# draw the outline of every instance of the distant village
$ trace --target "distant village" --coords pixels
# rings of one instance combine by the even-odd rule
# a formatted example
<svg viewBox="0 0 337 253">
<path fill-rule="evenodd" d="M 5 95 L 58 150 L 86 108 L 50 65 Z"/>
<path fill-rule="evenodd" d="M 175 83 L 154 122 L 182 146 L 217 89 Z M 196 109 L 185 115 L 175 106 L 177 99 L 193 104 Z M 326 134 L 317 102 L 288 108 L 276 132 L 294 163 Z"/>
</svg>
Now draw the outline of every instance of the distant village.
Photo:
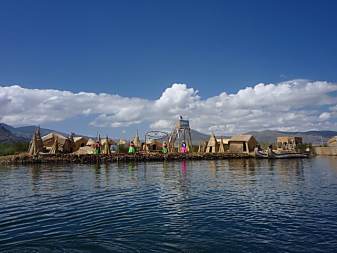
<svg viewBox="0 0 337 253">
<path fill-rule="evenodd" d="M 127 153 L 131 154 L 140 153 L 174 153 L 223 154 L 227 153 L 236 154 L 246 154 L 256 156 L 263 158 L 269 157 L 277 157 L 282 155 L 293 156 L 297 154 L 337 155 L 337 136 L 330 139 L 325 147 L 321 147 L 308 145 L 303 143 L 303 138 L 296 136 L 283 136 L 277 137 L 274 144 L 262 147 L 257 141 L 254 136 L 245 134 L 235 135 L 229 138 L 216 137 L 212 132 L 208 141 L 203 141 L 196 145 L 192 143 L 191 130 L 189 121 L 180 117 L 169 134 L 168 132 L 154 130 L 144 133 L 144 138 L 142 141 L 138 133 L 130 140 L 114 140 L 107 136 L 103 137 L 99 135 L 95 139 L 82 136 L 77 136 L 73 134 L 69 136 L 63 136 L 62 134 L 54 132 L 41 136 L 39 127 L 36 129 L 29 146 L 29 155 L 34 156 L 41 154 L 56 154 L 60 153 L 67 154 L 71 153 L 77 155 L 95 154 L 110 155 L 114 153 Z"/>
</svg>

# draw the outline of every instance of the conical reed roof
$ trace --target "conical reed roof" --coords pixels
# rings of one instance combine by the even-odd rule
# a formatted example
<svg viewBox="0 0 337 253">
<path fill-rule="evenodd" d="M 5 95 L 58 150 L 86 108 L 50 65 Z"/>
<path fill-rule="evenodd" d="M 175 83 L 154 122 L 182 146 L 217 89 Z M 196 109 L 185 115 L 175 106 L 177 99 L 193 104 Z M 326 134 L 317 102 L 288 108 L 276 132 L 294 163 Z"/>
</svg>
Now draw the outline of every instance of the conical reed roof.
<svg viewBox="0 0 337 253">
<path fill-rule="evenodd" d="M 219 147 L 219 153 L 224 153 L 225 152 L 224 143 L 223 145 L 223 140 L 221 137 Z"/>
<path fill-rule="evenodd" d="M 215 137 L 214 133 L 212 133 L 208 142 L 207 146 L 216 146 L 218 144 L 217 141 L 216 137 Z"/>
<path fill-rule="evenodd" d="M 43 151 L 43 144 L 41 145 L 42 142 L 41 137 L 40 135 L 39 137 L 41 138 L 38 138 L 38 137 L 39 131 L 35 131 L 34 135 L 33 135 L 29 150 L 29 154 L 33 156 L 35 156 L 39 154 L 39 153 Z M 41 141 L 38 141 L 39 140 Z"/>
<path fill-rule="evenodd" d="M 103 149 L 102 153 L 108 155 L 112 154 L 111 153 L 109 141 L 107 136 L 106 139 L 104 143 L 103 144 Z"/>
<path fill-rule="evenodd" d="M 59 153 L 59 143 L 58 138 L 56 135 L 55 140 L 53 146 L 51 147 L 50 154 L 55 154 Z"/>
<path fill-rule="evenodd" d="M 138 130 L 137 129 L 137 134 L 134 138 L 133 140 L 134 146 L 139 148 L 141 145 L 140 139 L 138 134 Z"/>
</svg>

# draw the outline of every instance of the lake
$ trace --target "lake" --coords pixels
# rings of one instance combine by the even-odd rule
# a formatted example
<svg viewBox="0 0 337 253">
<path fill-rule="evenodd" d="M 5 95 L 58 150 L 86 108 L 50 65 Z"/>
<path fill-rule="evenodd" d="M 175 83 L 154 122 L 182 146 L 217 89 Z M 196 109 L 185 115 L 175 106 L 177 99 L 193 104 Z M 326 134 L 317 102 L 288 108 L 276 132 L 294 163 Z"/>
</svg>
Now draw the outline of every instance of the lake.
<svg viewBox="0 0 337 253">
<path fill-rule="evenodd" d="M 97 166 L 93 165 L 56 165 L 16 166 L 0 167 L 0 252 L 197 252 L 337 252 L 337 157 L 317 157 L 310 159 L 276 160 L 239 160 L 124 163 Z"/>
</svg>

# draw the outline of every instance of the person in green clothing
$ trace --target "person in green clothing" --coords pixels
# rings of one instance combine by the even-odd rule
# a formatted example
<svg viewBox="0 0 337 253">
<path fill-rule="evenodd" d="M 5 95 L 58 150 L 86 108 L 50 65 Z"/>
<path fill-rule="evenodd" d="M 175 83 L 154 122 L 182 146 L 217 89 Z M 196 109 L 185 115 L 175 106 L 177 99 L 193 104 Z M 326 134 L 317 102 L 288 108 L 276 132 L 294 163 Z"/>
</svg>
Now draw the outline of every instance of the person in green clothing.
<svg viewBox="0 0 337 253">
<path fill-rule="evenodd" d="M 164 141 L 161 152 L 164 154 L 167 154 L 168 152 L 167 143 L 165 142 Z"/>
<path fill-rule="evenodd" d="M 98 155 L 101 153 L 101 146 L 99 141 L 97 141 L 95 145 L 95 154 Z"/>
<path fill-rule="evenodd" d="M 136 152 L 136 151 L 133 141 L 131 141 L 130 144 L 128 151 L 129 154 L 135 154 Z"/>
</svg>

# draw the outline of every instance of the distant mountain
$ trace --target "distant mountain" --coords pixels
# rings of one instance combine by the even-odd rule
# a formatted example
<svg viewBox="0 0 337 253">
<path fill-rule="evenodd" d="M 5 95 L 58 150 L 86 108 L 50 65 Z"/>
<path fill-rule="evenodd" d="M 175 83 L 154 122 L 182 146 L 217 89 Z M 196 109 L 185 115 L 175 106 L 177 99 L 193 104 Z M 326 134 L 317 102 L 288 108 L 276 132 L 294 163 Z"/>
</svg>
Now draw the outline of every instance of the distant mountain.
<svg viewBox="0 0 337 253">
<path fill-rule="evenodd" d="M 194 145 L 198 145 L 203 141 L 208 141 L 210 137 L 211 136 L 200 132 L 196 130 L 191 129 L 191 133 L 192 143 Z M 180 138 L 177 137 L 177 141 L 182 141 L 182 136 L 178 137 Z M 164 139 L 159 139 L 159 141 L 164 141 Z M 188 136 L 185 137 L 188 138 Z M 170 132 L 169 135 L 171 134 Z"/>
<path fill-rule="evenodd" d="M 19 142 L 30 141 L 33 135 L 36 128 L 36 126 L 34 126 L 14 127 L 3 123 L 0 123 L 0 143 L 8 143 Z M 41 135 L 43 136 L 52 132 L 60 133 L 61 134 L 66 136 L 70 134 L 68 134 L 62 133 L 54 130 L 42 128 L 39 130 L 41 131 Z"/>
<path fill-rule="evenodd" d="M 337 136 L 337 131 L 318 131 L 296 132 L 290 132 L 278 131 L 266 130 L 264 131 L 253 131 L 246 133 L 252 135 L 256 138 L 258 142 L 263 143 L 274 143 L 276 142 L 276 138 L 280 136 L 298 136 L 303 138 L 303 142 L 305 143 L 320 144 L 325 143 L 331 138 L 335 136 Z"/>
<path fill-rule="evenodd" d="M 23 126 L 25 127 L 20 127 L 14 128 L 14 131 L 12 131 L 15 135 L 30 139 L 31 139 L 34 132 L 35 132 L 36 126 Z M 50 132 L 54 132 L 59 133 L 66 136 L 70 134 L 68 134 L 62 133 L 54 130 L 42 128 L 40 130 L 42 136 L 49 134 Z"/>
<path fill-rule="evenodd" d="M 275 143 L 278 136 L 299 136 L 303 138 L 304 143 L 320 144 L 325 143 L 334 136 L 337 136 L 337 131 L 318 131 L 296 132 L 288 132 L 280 131 L 267 130 L 263 131 L 253 131 L 245 133 L 255 136 L 258 142 L 263 143 Z M 14 127 L 0 122 L 0 143 L 10 143 L 17 142 L 30 141 L 35 130 L 37 126 L 32 126 Z M 195 130 L 191 129 L 191 134 L 193 145 L 199 145 L 200 142 L 209 140 L 210 134 L 205 134 Z M 49 133 L 54 132 L 58 133 L 67 137 L 69 134 L 64 133 L 49 129 L 41 128 L 41 135 L 43 136 Z M 222 136 L 225 138 L 229 138 L 230 137 Z"/>
<path fill-rule="evenodd" d="M 204 141 L 208 141 L 210 137 L 211 136 L 200 132 L 196 130 L 191 129 L 191 136 L 193 145 L 199 145 L 200 143 L 200 142 Z"/>
<path fill-rule="evenodd" d="M 263 131 L 253 131 L 245 133 L 252 135 L 256 138 L 259 143 L 275 143 L 278 136 L 298 136 L 303 138 L 303 143 L 321 144 L 325 143 L 331 138 L 337 135 L 337 131 L 318 131 L 296 132 L 274 131 L 272 130 L 267 130 Z M 192 139 L 193 145 L 198 145 L 202 141 L 208 141 L 211 134 L 206 134 L 199 132 L 195 130 L 191 130 Z M 224 138 L 230 138 L 230 136 L 217 136 L 217 138 L 223 137 Z"/>
<path fill-rule="evenodd" d="M 4 126 L 2 125 L 0 125 L 0 143 L 7 143 L 20 142 L 25 141 L 25 139 L 21 137 L 17 136 L 14 134 Z"/>
</svg>

